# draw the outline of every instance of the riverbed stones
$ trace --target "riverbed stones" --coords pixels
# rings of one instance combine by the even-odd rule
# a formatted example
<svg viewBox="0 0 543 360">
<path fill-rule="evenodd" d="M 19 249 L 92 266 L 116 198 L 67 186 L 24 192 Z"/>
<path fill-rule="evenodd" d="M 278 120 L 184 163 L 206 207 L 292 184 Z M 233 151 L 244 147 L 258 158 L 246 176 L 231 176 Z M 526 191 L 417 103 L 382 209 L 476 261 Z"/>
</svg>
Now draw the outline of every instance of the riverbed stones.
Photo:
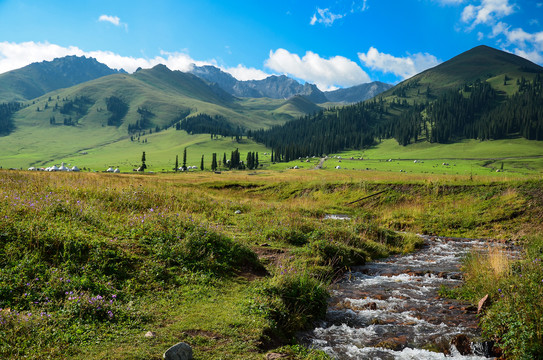
<svg viewBox="0 0 543 360">
<path fill-rule="evenodd" d="M 400 336 L 396 337 L 390 338 L 380 342 L 375 346 L 377 347 L 396 351 L 400 351 L 404 349 L 407 345 L 407 337 L 405 336 Z"/>
<path fill-rule="evenodd" d="M 463 356 L 472 354 L 471 343 L 470 339 L 465 335 L 463 334 L 459 334 L 452 339 L 451 344 L 455 346 L 459 353 Z"/>
<path fill-rule="evenodd" d="M 265 359 L 268 360 L 274 360 L 283 358 L 287 358 L 288 356 L 288 354 L 276 353 L 267 353 Z"/>
<path fill-rule="evenodd" d="M 192 348 L 187 344 L 183 342 L 174 345 L 167 350 L 163 355 L 163 359 L 168 360 L 193 360 L 193 355 Z"/>
</svg>

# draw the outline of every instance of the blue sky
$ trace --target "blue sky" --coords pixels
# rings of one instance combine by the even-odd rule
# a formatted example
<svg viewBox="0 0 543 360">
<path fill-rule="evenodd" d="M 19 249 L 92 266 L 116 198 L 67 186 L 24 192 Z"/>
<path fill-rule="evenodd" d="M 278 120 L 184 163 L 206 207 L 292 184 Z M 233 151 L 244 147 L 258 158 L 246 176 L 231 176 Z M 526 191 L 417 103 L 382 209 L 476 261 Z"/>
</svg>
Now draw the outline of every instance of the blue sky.
<svg viewBox="0 0 543 360">
<path fill-rule="evenodd" d="M 63 0 L 0 0 L 0 72 L 16 69 L 33 62 L 74 54 L 94 57 L 111 67 L 133 71 L 138 67 L 148 68 L 162 62 L 172 69 L 186 71 L 193 65 L 213 64 L 241 80 L 260 79 L 272 74 L 285 74 L 300 80 L 315 83 L 323 90 L 345 87 L 376 80 L 396 83 L 478 45 L 484 44 L 520 55 L 543 66 L 543 0 L 318 0 L 312 1 L 290 0 L 238 0 L 228 1 L 206 0 L 160 0 L 150 1 L 100 0 L 67 2 Z"/>
</svg>

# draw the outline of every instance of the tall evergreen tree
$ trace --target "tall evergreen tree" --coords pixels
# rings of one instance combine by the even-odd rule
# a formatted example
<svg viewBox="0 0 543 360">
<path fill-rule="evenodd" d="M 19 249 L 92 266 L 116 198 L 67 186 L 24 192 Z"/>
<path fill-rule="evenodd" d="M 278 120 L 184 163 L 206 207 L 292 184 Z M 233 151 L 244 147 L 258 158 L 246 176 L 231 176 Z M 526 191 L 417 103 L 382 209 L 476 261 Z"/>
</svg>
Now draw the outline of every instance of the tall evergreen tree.
<svg viewBox="0 0 543 360">
<path fill-rule="evenodd" d="M 203 171 L 204 169 L 204 155 L 202 155 L 201 159 L 200 170 Z"/>
<path fill-rule="evenodd" d="M 214 153 L 213 152 L 212 157 L 211 170 L 214 171 L 218 170 L 217 169 L 217 155 L 218 154 Z"/>
<path fill-rule="evenodd" d="M 176 155 L 176 157 L 174 171 L 177 172 L 178 170 L 179 165 L 178 160 L 178 155 Z"/>
<path fill-rule="evenodd" d="M 145 150 L 142 155 L 142 160 L 141 158 L 142 163 L 140 167 L 141 171 L 143 171 L 147 168 L 146 163 L 146 157 Z"/>
<path fill-rule="evenodd" d="M 183 154 L 183 167 L 182 165 L 183 171 L 185 171 L 187 170 L 186 162 L 187 154 L 187 150 L 185 146 Z"/>
</svg>

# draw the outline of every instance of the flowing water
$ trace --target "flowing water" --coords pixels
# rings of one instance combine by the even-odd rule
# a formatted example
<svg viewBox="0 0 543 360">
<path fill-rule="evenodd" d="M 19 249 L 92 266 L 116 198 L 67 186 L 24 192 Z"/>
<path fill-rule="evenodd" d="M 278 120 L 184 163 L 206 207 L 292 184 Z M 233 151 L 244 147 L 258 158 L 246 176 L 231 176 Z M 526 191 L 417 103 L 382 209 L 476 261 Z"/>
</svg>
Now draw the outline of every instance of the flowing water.
<svg viewBox="0 0 543 360">
<path fill-rule="evenodd" d="M 359 267 L 348 273 L 333 291 L 326 318 L 320 326 L 301 337 L 310 347 L 321 349 L 337 359 L 446 359 L 481 359 L 488 357 L 487 344 L 476 343 L 479 333 L 477 327 L 476 308 L 465 303 L 441 298 L 437 295 L 441 285 L 450 286 L 459 285 L 461 281 L 460 262 L 463 255 L 471 249 L 488 248 L 488 243 L 477 240 L 425 237 L 425 246 L 419 251 L 409 255 L 392 257 Z M 465 345 L 454 346 L 451 342 Z"/>
</svg>

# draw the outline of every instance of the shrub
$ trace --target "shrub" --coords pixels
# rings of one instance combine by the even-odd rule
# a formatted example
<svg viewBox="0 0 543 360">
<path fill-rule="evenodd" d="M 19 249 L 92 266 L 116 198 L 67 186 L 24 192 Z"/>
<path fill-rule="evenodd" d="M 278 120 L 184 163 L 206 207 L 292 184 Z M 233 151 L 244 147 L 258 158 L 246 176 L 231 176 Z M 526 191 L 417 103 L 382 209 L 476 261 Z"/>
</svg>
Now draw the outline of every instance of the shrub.
<svg viewBox="0 0 543 360">
<path fill-rule="evenodd" d="M 184 266 L 194 271 L 210 272 L 223 275 L 233 270 L 239 270 L 245 266 L 256 268 L 262 268 L 255 253 L 246 247 L 236 243 L 227 237 L 210 230 L 201 227 L 197 227 L 187 233 L 185 238 L 180 240 L 173 250 L 172 257 L 178 261 L 180 265 Z"/>
<path fill-rule="evenodd" d="M 317 320 L 324 318 L 327 307 L 327 301 L 329 297 L 326 284 L 306 273 L 298 273 L 294 271 L 274 277 L 264 288 L 264 293 L 267 297 L 267 305 L 266 303 L 268 317 L 276 324 L 277 328 L 286 334 L 293 334 L 294 332 L 306 329 Z"/>
<path fill-rule="evenodd" d="M 321 260 L 319 265 L 331 265 L 335 267 L 342 267 L 358 265 L 363 265 L 367 255 L 365 251 L 339 242 L 323 240 L 319 240 L 313 242 L 309 245 L 312 253 L 319 257 Z"/>
<path fill-rule="evenodd" d="M 483 318 L 481 324 L 484 332 L 487 336 L 494 337 L 508 359 L 539 359 L 543 357 L 543 267 L 541 258 L 532 258 L 524 261 L 514 267 L 513 275 L 508 278 L 508 285 L 498 289 L 494 295 L 495 300 Z"/>
</svg>

